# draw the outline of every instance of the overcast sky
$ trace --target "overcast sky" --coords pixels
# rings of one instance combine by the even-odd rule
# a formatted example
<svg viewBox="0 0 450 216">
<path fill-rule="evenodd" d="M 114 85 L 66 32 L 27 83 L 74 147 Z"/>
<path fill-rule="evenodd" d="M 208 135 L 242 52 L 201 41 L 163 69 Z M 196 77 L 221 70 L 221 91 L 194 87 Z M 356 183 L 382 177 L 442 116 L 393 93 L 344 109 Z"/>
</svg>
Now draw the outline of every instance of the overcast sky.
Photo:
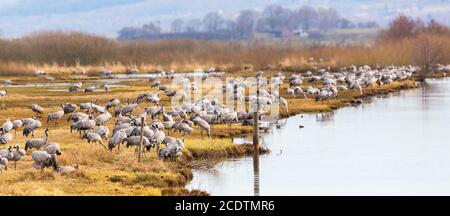
<svg viewBox="0 0 450 216">
<path fill-rule="evenodd" d="M 401 13 L 413 16 L 419 16 L 424 18 L 432 17 L 446 24 L 450 24 L 450 0 L 343 0 L 339 1 L 325 0 L 0 0 L 0 31 L 2 37 L 18 37 L 34 32 L 50 30 L 76 30 L 115 38 L 118 30 L 125 26 L 139 26 L 150 21 L 159 20 L 165 25 L 175 18 L 194 18 L 201 17 L 209 11 L 220 11 L 224 16 L 233 17 L 242 9 L 252 9 L 261 10 L 266 6 L 272 4 L 279 4 L 286 7 L 297 8 L 303 5 L 309 5 L 315 7 L 334 7 L 344 17 L 356 22 L 374 20 L 383 25 L 391 18 Z"/>
</svg>

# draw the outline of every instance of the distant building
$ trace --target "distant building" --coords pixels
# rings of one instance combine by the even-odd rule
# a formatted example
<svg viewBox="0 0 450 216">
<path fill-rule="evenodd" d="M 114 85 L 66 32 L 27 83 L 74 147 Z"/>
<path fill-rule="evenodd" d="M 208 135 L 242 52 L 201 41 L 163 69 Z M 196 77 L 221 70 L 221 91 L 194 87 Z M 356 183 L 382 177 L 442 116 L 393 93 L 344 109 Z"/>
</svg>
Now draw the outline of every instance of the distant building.
<svg viewBox="0 0 450 216">
<path fill-rule="evenodd" d="M 303 38 L 307 38 L 309 36 L 308 32 L 303 29 L 299 29 L 294 31 L 293 32 L 294 36 L 296 37 Z"/>
<path fill-rule="evenodd" d="M 293 32 L 287 28 L 281 28 L 283 29 L 268 30 L 261 33 L 269 34 L 272 38 L 282 38 L 282 39 L 286 38 L 290 38 L 294 37 L 294 32 Z"/>
</svg>

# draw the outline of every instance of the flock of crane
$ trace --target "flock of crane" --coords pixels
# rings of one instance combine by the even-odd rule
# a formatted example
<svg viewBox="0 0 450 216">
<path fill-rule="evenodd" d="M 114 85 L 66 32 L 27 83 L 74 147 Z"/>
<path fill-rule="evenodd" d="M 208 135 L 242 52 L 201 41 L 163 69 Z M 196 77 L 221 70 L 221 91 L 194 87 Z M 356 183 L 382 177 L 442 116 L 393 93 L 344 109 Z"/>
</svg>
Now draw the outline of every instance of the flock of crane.
<svg viewBox="0 0 450 216">
<path fill-rule="evenodd" d="M 68 103 L 62 104 L 59 111 L 47 113 L 47 123 L 53 123 L 58 127 L 58 123 L 65 115 L 70 123 L 69 129 L 71 133 L 77 130 L 80 138 L 90 143 L 97 143 L 112 152 L 115 147 L 120 154 L 120 144 L 129 147 L 136 147 L 136 153 L 140 148 L 143 153 L 155 148 L 159 157 L 163 159 L 181 157 L 185 135 L 193 132 L 195 127 L 211 139 L 214 124 L 225 124 L 240 123 L 244 125 L 253 125 L 253 115 L 248 111 L 237 111 L 232 107 L 228 107 L 215 97 L 196 99 L 188 101 L 177 107 L 168 110 L 160 104 L 162 93 L 169 97 L 180 95 L 186 96 L 187 89 L 171 89 L 166 85 L 162 85 L 160 79 L 172 79 L 177 75 L 172 70 L 166 73 L 162 71 L 157 72 L 162 76 L 149 78 L 149 86 L 157 89 L 153 92 L 141 93 L 133 100 L 127 99 L 126 103 L 122 103 L 118 98 L 111 99 L 104 104 L 99 103 L 95 100 L 79 104 Z M 375 84 L 381 85 L 387 83 L 408 79 L 420 68 L 412 66 L 397 67 L 393 66 L 377 69 L 373 69 L 368 66 L 358 67 L 352 66 L 336 72 L 332 72 L 322 69 L 315 72 L 307 72 L 299 74 L 292 74 L 288 79 L 289 86 L 286 91 L 287 95 L 301 95 L 319 100 L 325 100 L 338 95 L 339 91 L 350 90 L 358 91 L 362 94 L 363 87 Z M 33 168 L 42 170 L 47 167 L 52 167 L 56 171 L 61 173 L 74 172 L 78 167 L 64 166 L 59 166 L 56 157 L 62 153 L 59 143 L 49 142 L 49 129 L 44 129 L 45 137 L 35 138 L 33 133 L 43 126 L 39 119 L 43 117 L 45 109 L 37 104 L 31 104 L 30 108 L 36 115 L 32 117 L 6 121 L 0 128 L 0 144 L 6 145 L 11 143 L 14 137 L 11 132 L 22 128 L 22 134 L 28 138 L 31 134 L 31 139 L 27 140 L 23 149 L 18 145 L 10 146 L 0 151 L 0 171 L 6 169 L 9 161 L 17 162 L 26 155 L 27 149 L 33 149 L 31 156 L 34 161 Z M 288 113 L 288 101 L 279 94 L 278 90 L 269 90 L 267 83 L 251 83 L 235 79 L 229 79 L 222 87 L 222 92 L 232 92 L 230 99 L 247 101 L 253 108 L 256 104 L 261 110 L 261 116 L 265 115 L 267 106 L 275 105 L 284 106 Z M 284 73 L 280 72 L 274 75 L 271 80 L 275 82 L 275 86 L 280 87 L 286 80 Z M 259 94 L 245 95 L 245 87 L 260 85 Z M 69 88 L 70 92 L 81 90 L 82 83 L 77 83 Z M 144 107 L 142 113 L 135 114 L 138 107 L 149 103 L 153 105 Z M 111 133 L 106 124 L 115 118 L 115 123 Z M 170 132 L 183 134 L 180 139 L 170 136 Z M 8 92 L 0 89 L 0 97 L 6 96 Z M 259 78 L 263 77 L 263 72 L 257 72 L 254 77 Z M 306 80 L 310 85 L 304 89 L 300 88 Z M 189 90 L 196 90 L 196 83 L 192 82 Z M 214 70 L 209 68 L 204 78 Z M 86 93 L 95 89 L 85 89 Z M 313 84 L 321 88 L 313 87 Z M 105 89 L 109 88 L 104 84 Z"/>
</svg>

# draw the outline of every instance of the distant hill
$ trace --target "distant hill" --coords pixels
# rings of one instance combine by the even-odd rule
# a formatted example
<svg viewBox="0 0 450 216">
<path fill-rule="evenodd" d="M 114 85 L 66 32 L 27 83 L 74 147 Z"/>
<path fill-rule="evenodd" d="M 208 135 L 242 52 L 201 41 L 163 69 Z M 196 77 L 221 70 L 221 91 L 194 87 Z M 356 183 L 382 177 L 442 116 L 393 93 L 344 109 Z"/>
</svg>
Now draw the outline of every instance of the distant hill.
<svg viewBox="0 0 450 216">
<path fill-rule="evenodd" d="M 426 19 L 433 18 L 445 24 L 450 24 L 450 0 L 399 0 L 395 1 L 383 0 L 342 0 L 338 1 L 324 0 L 210 0 L 100 0 L 93 1 L 88 0 L 9 0 L 0 2 L 0 31 L 3 37 L 16 37 L 38 31 L 53 30 L 75 30 L 113 37 L 117 37 L 117 31 L 126 26 L 139 26 L 150 21 L 160 20 L 163 28 L 169 26 L 169 21 L 178 18 L 192 18 L 201 17 L 211 11 L 219 11 L 226 16 L 232 17 L 240 10 L 250 8 L 260 10 L 271 4 L 279 4 L 285 7 L 296 8 L 306 4 L 315 7 L 334 7 L 343 17 L 353 20 L 376 20 L 379 24 L 384 25 L 391 19 L 401 13 L 411 16 L 419 16 Z"/>
</svg>

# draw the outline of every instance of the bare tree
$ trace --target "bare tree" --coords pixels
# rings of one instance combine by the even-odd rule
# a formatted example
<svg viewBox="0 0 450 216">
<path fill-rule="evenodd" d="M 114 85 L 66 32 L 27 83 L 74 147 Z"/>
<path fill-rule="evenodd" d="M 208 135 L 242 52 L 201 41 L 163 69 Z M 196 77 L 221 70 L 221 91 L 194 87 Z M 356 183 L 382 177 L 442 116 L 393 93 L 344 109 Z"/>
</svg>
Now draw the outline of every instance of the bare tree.
<svg viewBox="0 0 450 216">
<path fill-rule="evenodd" d="M 335 28 L 339 19 L 339 16 L 336 10 L 332 8 L 327 9 L 321 8 L 320 7 L 317 11 L 318 15 L 318 22 L 319 28 L 326 29 L 328 29 Z"/>
<path fill-rule="evenodd" d="M 183 29 L 184 21 L 181 19 L 175 19 L 171 24 L 171 31 L 174 33 L 179 33 L 183 31 Z"/>
<path fill-rule="evenodd" d="M 402 15 L 398 16 L 394 20 L 389 23 L 389 28 L 385 30 L 381 33 L 381 37 L 385 39 L 401 39 L 407 37 L 413 37 L 415 36 L 424 28 L 423 23 L 420 19 L 414 20 L 413 18 Z"/>
<path fill-rule="evenodd" d="M 418 36 L 416 46 L 415 52 L 413 52 L 413 60 L 417 65 L 421 65 L 422 67 L 420 75 L 420 80 L 424 80 L 429 73 L 432 72 L 432 66 L 440 62 L 442 58 L 443 52 L 443 43 L 439 41 L 437 37 L 433 35 L 422 34 Z"/>
<path fill-rule="evenodd" d="M 440 23 L 433 19 L 431 19 L 428 23 L 426 27 L 425 31 L 430 33 L 439 35 L 450 34 L 450 29 L 446 26 Z"/>
<path fill-rule="evenodd" d="M 309 30 L 314 24 L 318 16 L 318 15 L 315 9 L 309 6 L 303 6 L 298 10 L 296 15 L 301 25 L 304 30 Z"/>
<path fill-rule="evenodd" d="M 151 22 L 147 24 L 143 25 L 143 28 L 142 26 L 143 33 L 148 34 L 160 34 L 162 30 L 160 26 L 160 22 L 158 21 L 154 22 L 156 23 L 152 22 Z"/>
<path fill-rule="evenodd" d="M 344 29 L 354 28 L 355 26 L 350 20 L 343 18 L 339 20 L 338 19 L 337 26 L 338 27 Z"/>
<path fill-rule="evenodd" d="M 258 17 L 258 15 L 256 11 L 252 10 L 242 10 L 236 20 L 236 29 L 239 35 L 245 37 L 251 37 L 253 34 L 254 30 Z"/>
<path fill-rule="evenodd" d="M 192 19 L 188 21 L 187 22 L 185 25 L 185 31 L 191 33 L 200 31 L 201 25 L 202 25 L 202 21 L 199 19 Z"/>
<path fill-rule="evenodd" d="M 286 9 L 279 5 L 269 5 L 264 9 L 263 14 L 263 18 L 265 22 L 271 30 L 278 29 L 276 28 L 283 27 L 287 27 L 292 13 L 293 12 L 288 9 Z"/>
<path fill-rule="evenodd" d="M 211 13 L 206 14 L 203 20 L 204 28 L 205 26 L 206 31 L 211 32 L 216 32 L 221 26 L 224 22 L 224 20 L 221 15 L 217 12 L 209 12 Z"/>
<path fill-rule="evenodd" d="M 227 20 L 225 20 L 224 25 L 226 30 L 233 33 L 234 35 L 237 31 L 237 25 L 236 21 L 229 19 Z"/>
</svg>

